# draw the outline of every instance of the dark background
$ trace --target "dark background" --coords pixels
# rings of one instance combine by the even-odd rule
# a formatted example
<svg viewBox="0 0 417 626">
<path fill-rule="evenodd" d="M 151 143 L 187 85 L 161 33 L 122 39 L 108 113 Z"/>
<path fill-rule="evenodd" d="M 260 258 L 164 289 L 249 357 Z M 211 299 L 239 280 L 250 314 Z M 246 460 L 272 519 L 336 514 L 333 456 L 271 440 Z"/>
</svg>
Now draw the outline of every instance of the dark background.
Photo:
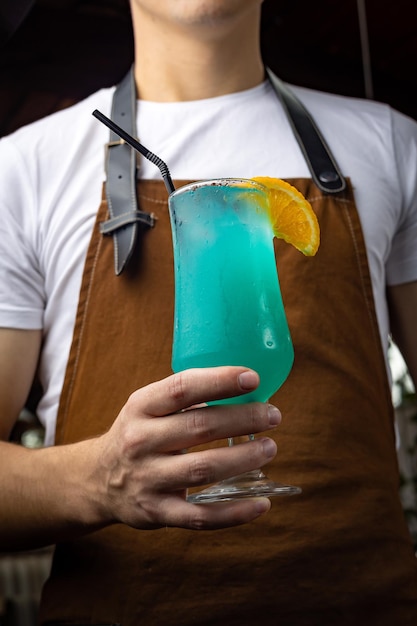
<svg viewBox="0 0 417 626">
<path fill-rule="evenodd" d="M 289 82 L 341 94 L 371 98 L 388 103 L 417 120 L 417 100 L 415 95 L 417 63 L 417 0 L 397 0 L 393 3 L 376 0 L 265 0 L 262 26 L 264 59 L 276 73 Z M 0 136 L 22 125 L 75 102 L 101 87 L 112 85 L 124 75 L 133 60 L 133 44 L 127 0 L 0 0 Z M 361 3 L 366 6 L 366 19 L 372 82 L 365 83 L 358 10 Z"/>
</svg>

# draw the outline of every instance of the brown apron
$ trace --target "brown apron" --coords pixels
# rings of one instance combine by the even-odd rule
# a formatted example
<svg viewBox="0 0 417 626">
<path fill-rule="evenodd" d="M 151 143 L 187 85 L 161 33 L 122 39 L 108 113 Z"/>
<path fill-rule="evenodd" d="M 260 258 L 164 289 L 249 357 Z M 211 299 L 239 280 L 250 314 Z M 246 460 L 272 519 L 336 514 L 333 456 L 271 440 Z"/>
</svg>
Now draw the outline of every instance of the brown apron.
<svg viewBox="0 0 417 626">
<path fill-rule="evenodd" d="M 285 242 L 275 241 L 280 280 L 295 350 L 295 364 L 289 378 L 272 400 L 283 412 L 283 422 L 276 432 L 279 456 L 265 469 L 271 478 L 303 487 L 303 495 L 273 499 L 270 513 L 248 525 L 224 530 L 201 532 L 173 529 L 140 531 L 119 524 L 57 547 L 51 576 L 45 587 L 42 605 L 42 623 L 121 624 L 125 626 L 254 625 L 307 626 L 354 625 L 417 626 L 417 566 L 398 496 L 399 485 L 390 394 L 377 324 L 364 242 L 350 184 L 345 192 L 334 196 L 323 194 L 309 179 L 291 180 L 309 199 L 318 215 L 323 241 L 315 258 L 306 258 Z M 103 198 L 87 256 L 73 340 L 58 417 L 57 444 L 65 444 L 106 432 L 132 390 L 170 374 L 173 309 L 173 262 L 166 189 L 160 181 L 142 181 L 138 189 L 140 208 L 157 214 L 156 226 L 142 233 L 141 244 L 123 275 L 114 275 L 112 239 L 99 234 L 98 224 L 106 219 L 107 207 Z"/>
</svg>

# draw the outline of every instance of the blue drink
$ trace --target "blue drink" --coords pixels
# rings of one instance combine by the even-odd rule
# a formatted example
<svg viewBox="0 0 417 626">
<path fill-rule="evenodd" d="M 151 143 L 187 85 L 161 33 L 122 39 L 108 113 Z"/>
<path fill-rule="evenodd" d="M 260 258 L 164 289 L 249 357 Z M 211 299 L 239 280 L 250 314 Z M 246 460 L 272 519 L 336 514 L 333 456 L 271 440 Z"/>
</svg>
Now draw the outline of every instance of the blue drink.
<svg viewBox="0 0 417 626">
<path fill-rule="evenodd" d="M 173 230 L 175 274 L 175 318 L 172 365 L 175 372 L 189 368 L 225 365 L 242 365 L 252 368 L 260 374 L 261 383 L 257 390 L 246 396 L 233 399 L 228 402 L 267 401 L 286 379 L 292 366 L 294 354 L 278 281 L 273 244 L 273 236 L 262 186 L 252 183 L 249 189 L 241 187 L 249 181 L 231 180 L 194 184 L 181 188 L 170 197 L 170 208 Z"/>
</svg>

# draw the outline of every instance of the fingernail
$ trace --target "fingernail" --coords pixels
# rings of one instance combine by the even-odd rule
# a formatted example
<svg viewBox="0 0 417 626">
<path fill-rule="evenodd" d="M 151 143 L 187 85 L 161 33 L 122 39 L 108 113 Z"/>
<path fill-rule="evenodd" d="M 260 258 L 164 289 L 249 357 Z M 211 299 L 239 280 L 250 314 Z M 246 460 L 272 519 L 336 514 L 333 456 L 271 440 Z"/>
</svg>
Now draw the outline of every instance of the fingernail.
<svg viewBox="0 0 417 626">
<path fill-rule="evenodd" d="M 259 378 L 255 371 L 245 371 L 239 375 L 238 379 L 240 385 L 243 390 L 251 390 L 257 387 L 259 383 Z"/>
<path fill-rule="evenodd" d="M 262 514 L 265 513 L 270 510 L 271 506 L 271 503 L 269 499 L 265 498 L 260 498 L 256 500 L 255 509 L 258 514 Z"/>
<path fill-rule="evenodd" d="M 270 425 L 273 426 L 280 424 L 282 417 L 281 419 L 281 414 L 277 407 L 276 407 L 272 405 L 268 405 L 268 416 Z"/>
<path fill-rule="evenodd" d="M 276 445 L 274 441 L 268 438 L 264 438 L 262 441 L 263 446 L 263 450 L 266 456 L 270 458 L 274 457 L 277 451 Z"/>
</svg>

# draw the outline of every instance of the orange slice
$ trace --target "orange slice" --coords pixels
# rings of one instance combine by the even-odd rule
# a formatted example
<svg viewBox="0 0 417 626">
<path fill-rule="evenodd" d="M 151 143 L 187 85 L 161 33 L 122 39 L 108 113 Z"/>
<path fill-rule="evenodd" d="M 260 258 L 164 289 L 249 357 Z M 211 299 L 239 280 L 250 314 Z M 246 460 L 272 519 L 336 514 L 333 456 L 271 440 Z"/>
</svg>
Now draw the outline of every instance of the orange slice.
<svg viewBox="0 0 417 626">
<path fill-rule="evenodd" d="M 297 189 L 281 179 L 269 177 L 254 177 L 253 180 L 265 186 L 267 190 L 270 217 L 273 230 L 275 236 L 282 239 L 291 244 L 305 255 L 312 256 L 316 254 L 320 241 L 320 229 L 316 215 L 311 205 Z"/>
</svg>

